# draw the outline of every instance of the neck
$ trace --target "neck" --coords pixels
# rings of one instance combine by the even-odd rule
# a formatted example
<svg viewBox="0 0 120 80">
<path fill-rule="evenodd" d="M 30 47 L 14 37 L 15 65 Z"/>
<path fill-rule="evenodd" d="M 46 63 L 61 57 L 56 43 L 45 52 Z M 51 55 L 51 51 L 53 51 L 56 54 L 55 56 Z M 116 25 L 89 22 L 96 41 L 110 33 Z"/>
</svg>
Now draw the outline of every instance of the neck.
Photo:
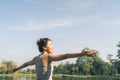
<svg viewBox="0 0 120 80">
<path fill-rule="evenodd" d="M 43 51 L 42 54 L 49 54 L 47 51 Z"/>
</svg>

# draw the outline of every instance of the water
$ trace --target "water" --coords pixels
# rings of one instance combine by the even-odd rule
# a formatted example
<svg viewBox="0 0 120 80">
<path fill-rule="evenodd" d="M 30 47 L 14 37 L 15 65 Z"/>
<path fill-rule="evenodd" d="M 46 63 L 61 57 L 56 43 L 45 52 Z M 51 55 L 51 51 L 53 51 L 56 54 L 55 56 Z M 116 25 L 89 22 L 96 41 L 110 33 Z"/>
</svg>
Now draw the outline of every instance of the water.
<svg viewBox="0 0 120 80">
<path fill-rule="evenodd" d="M 73 77 L 54 77 L 53 80 L 120 80 L 120 77 L 75 77 L 77 78 Z M 36 77 L 26 76 L 13 77 L 9 76 L 2 76 L 1 75 L 0 80 L 36 80 Z"/>
<path fill-rule="evenodd" d="M 120 77 L 115 77 L 117 78 L 113 77 L 65 77 L 61 78 L 54 78 L 54 80 L 120 80 Z"/>
<path fill-rule="evenodd" d="M 36 77 L 32 76 L 13 76 L 15 77 L 11 76 L 0 76 L 0 80 L 36 80 Z"/>
</svg>

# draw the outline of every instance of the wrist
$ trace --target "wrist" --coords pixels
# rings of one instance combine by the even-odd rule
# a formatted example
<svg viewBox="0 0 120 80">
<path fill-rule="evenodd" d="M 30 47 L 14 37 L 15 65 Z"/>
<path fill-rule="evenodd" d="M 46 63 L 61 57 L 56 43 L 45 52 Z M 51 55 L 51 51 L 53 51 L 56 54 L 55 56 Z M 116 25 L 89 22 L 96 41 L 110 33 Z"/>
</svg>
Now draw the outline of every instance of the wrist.
<svg viewBox="0 0 120 80">
<path fill-rule="evenodd" d="M 80 56 L 85 56 L 87 55 L 83 52 L 80 52 Z"/>
</svg>

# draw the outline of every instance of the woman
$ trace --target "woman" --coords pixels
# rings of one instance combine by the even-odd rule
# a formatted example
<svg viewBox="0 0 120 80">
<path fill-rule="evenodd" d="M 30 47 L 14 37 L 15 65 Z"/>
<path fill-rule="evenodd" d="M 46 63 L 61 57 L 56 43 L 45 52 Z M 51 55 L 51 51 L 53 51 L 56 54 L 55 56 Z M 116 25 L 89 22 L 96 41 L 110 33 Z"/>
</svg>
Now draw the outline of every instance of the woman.
<svg viewBox="0 0 120 80">
<path fill-rule="evenodd" d="M 14 72 L 18 70 L 27 66 L 33 65 L 35 64 L 37 79 L 38 80 L 52 80 L 52 76 L 53 68 L 52 63 L 53 61 L 57 61 L 69 58 L 79 57 L 86 56 L 95 56 L 98 52 L 94 50 L 87 49 L 83 49 L 81 53 L 72 53 L 58 54 L 54 54 L 52 53 L 54 48 L 52 43 L 50 39 L 46 38 L 42 38 L 37 41 L 38 48 L 41 54 L 37 56 L 31 60 L 25 63 L 19 67 L 13 70 Z"/>
</svg>

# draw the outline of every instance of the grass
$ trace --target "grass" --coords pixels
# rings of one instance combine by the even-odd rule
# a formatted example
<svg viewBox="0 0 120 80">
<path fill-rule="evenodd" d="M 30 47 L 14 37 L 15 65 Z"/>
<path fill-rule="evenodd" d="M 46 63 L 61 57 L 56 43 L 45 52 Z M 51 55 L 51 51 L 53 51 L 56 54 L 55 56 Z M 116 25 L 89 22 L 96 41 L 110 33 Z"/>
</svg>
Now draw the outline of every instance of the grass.
<svg viewBox="0 0 120 80">
<path fill-rule="evenodd" d="M 80 75 L 74 75 L 60 74 L 53 74 L 53 80 L 57 80 L 55 79 L 60 80 L 64 80 L 62 79 L 69 80 L 120 80 L 120 74 L 117 74 L 117 76 L 96 76 L 86 75 L 88 76 Z M 0 80 L 2 79 L 3 80 L 2 78 L 4 78 L 6 77 L 10 79 L 10 80 L 14 80 L 12 79 L 16 80 L 16 79 L 25 77 L 29 79 L 27 80 L 32 79 L 36 79 L 36 74 L 5 74 L 1 75 L 0 73 Z M 5 80 L 6 79 L 4 79 L 4 80 Z"/>
<path fill-rule="evenodd" d="M 120 74 L 115 75 L 118 77 L 120 77 Z"/>
<path fill-rule="evenodd" d="M 27 77 L 32 76 L 37 76 L 34 74 L 0 74 L 0 76 L 29 76 Z"/>
<path fill-rule="evenodd" d="M 91 75 L 74 75 L 62 74 L 55 74 L 52 76 L 57 77 L 85 77 L 83 78 L 88 77 L 112 77 L 112 78 L 116 77 L 120 77 L 120 74 L 118 74 L 115 76 L 101 76 L 93 75 L 95 76 Z"/>
<path fill-rule="evenodd" d="M 62 74 L 53 74 L 53 77 L 120 77 L 120 74 L 118 74 L 115 76 L 98 76 L 86 75 L 87 76 L 83 75 L 74 75 Z M 34 77 L 37 75 L 35 74 L 0 74 L 0 76 L 21 76 Z"/>
</svg>

